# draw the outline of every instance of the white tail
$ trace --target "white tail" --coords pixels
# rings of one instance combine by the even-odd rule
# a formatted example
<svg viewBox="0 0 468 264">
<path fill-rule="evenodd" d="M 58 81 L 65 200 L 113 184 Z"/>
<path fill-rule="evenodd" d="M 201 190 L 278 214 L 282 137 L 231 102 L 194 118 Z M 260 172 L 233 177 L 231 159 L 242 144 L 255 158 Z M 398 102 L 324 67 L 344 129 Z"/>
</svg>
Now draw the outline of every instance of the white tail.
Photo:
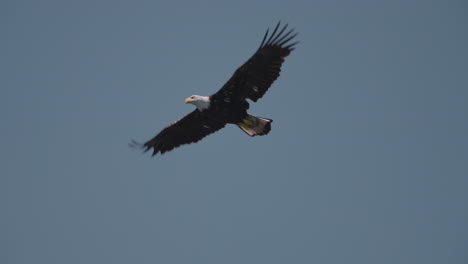
<svg viewBox="0 0 468 264">
<path fill-rule="evenodd" d="M 260 136 L 268 134 L 271 129 L 271 123 L 273 120 L 252 115 L 248 114 L 246 118 L 242 120 L 242 122 L 237 124 L 239 127 L 241 129 L 250 136 Z"/>
</svg>

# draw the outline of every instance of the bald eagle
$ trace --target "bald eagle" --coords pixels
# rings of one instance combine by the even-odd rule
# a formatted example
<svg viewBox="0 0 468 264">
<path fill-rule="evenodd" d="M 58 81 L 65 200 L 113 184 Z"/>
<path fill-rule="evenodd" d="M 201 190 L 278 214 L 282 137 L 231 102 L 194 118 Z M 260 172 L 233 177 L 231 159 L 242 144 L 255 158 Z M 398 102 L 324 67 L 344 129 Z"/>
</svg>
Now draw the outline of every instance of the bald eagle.
<svg viewBox="0 0 468 264">
<path fill-rule="evenodd" d="M 208 135 L 220 130 L 228 124 L 235 124 L 243 131 L 250 136 L 260 136 L 268 134 L 271 129 L 271 119 L 260 117 L 246 113 L 249 106 L 248 99 L 254 102 L 261 98 L 272 84 L 279 76 L 282 64 L 298 42 L 289 42 L 297 36 L 293 29 L 286 31 L 288 24 L 281 27 L 279 22 L 271 34 L 267 30 L 259 47 L 255 53 L 249 60 L 236 70 L 233 75 L 219 91 L 210 96 L 193 95 L 185 99 L 185 103 L 189 103 L 196 106 L 195 110 L 179 120 L 166 127 L 154 137 L 143 144 L 132 141 L 131 146 L 143 148 L 145 153 L 152 148 L 152 157 L 158 153 L 164 153 L 182 145 L 197 142 Z"/>
</svg>

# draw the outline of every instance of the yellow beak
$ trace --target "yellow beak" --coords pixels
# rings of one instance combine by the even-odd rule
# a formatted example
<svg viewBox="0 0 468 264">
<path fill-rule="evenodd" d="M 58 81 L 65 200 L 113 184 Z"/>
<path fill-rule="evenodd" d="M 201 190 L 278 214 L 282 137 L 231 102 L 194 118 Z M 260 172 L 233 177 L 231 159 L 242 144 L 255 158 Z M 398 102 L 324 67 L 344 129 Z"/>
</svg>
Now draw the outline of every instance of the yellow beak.
<svg viewBox="0 0 468 264">
<path fill-rule="evenodd" d="M 195 101 L 195 99 L 191 99 L 190 97 L 186 99 L 185 100 L 186 105 L 187 103 L 191 103 L 191 102 Z"/>
</svg>

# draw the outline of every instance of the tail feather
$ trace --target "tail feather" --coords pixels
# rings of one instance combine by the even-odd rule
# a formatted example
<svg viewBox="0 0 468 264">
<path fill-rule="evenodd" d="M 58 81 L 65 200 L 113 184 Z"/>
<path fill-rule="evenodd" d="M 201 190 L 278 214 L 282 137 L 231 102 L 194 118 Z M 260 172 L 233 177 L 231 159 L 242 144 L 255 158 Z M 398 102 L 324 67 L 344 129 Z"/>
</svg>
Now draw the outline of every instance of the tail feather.
<svg viewBox="0 0 468 264">
<path fill-rule="evenodd" d="M 237 124 L 244 132 L 250 136 L 260 136 L 265 135 L 269 133 L 271 129 L 271 123 L 273 120 L 267 118 L 259 117 L 252 115 L 248 114 L 246 118 L 240 123 Z"/>
</svg>

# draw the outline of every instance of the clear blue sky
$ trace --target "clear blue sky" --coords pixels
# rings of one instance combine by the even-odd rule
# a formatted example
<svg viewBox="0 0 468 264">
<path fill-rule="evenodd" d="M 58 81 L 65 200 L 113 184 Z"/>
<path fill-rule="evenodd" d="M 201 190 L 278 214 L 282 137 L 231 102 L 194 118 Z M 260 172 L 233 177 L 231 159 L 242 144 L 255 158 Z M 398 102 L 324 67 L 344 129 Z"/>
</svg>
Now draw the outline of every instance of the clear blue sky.
<svg viewBox="0 0 468 264">
<path fill-rule="evenodd" d="M 142 263 L 246 263 L 319 263 L 324 264 L 467 263 L 468 259 L 468 51 L 468 6 L 466 1 L 198 1 L 33 1 L 7 0 L 0 3 L 0 87 L 1 144 L 0 157 L 0 262 L 9 264 Z M 284 64 L 281 77 L 258 103 L 251 105 L 250 113 L 274 119 L 272 131 L 268 136 L 251 138 L 232 125 L 202 141 L 154 158 L 131 149 L 126 145 L 132 138 L 144 142 L 165 126 L 193 110 L 193 106 L 184 104 L 184 99 L 193 94 L 209 95 L 215 92 L 257 48 L 267 27 L 273 27 L 280 18 L 297 29 L 301 43 Z"/>
</svg>

